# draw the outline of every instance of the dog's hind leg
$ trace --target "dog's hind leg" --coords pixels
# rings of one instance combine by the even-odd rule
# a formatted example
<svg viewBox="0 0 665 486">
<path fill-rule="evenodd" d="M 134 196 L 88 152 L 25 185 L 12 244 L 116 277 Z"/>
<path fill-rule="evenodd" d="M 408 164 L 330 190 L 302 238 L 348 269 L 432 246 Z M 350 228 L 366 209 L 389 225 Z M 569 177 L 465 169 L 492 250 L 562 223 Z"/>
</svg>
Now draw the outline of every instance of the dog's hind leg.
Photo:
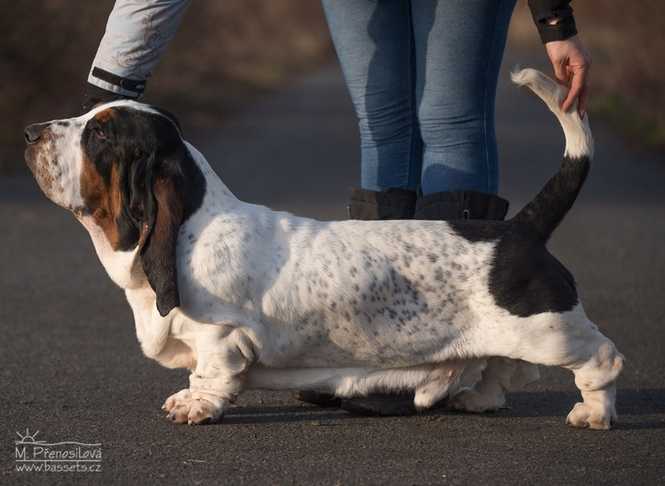
<svg viewBox="0 0 665 486">
<path fill-rule="evenodd" d="M 487 365 L 482 373 L 482 378 L 470 388 L 464 390 L 452 397 L 449 403 L 450 408 L 466 412 L 479 413 L 498 410 L 506 406 L 506 392 L 510 389 L 520 387 L 537 380 L 539 376 L 537 366 L 522 361 L 505 358 L 494 357 L 487 360 Z"/>
<path fill-rule="evenodd" d="M 455 390 L 464 385 L 469 386 L 480 380 L 481 372 L 485 365 L 484 360 L 470 360 L 442 363 L 433 367 L 425 380 L 415 388 L 414 404 L 417 410 L 424 410 L 430 408 L 448 396 L 450 392 Z"/>
<path fill-rule="evenodd" d="M 566 423 L 574 427 L 608 430 L 617 419 L 615 404 L 616 392 L 616 379 L 622 370 L 624 357 L 616 350 L 614 344 L 606 338 L 598 346 L 592 357 L 580 366 L 570 367 L 574 373 L 576 386 L 580 389 L 583 401 L 576 404 L 566 418 Z"/>
<path fill-rule="evenodd" d="M 617 350 L 613 342 L 603 335 L 593 323 L 588 320 L 580 306 L 574 310 L 561 314 L 542 314 L 529 318 L 531 322 L 518 322 L 520 338 L 516 341 L 505 340 L 513 348 L 510 357 L 548 366 L 559 366 L 570 370 L 574 373 L 576 385 L 582 394 L 583 402 L 577 403 L 567 417 L 567 424 L 576 427 L 598 429 L 609 429 L 617 417 L 615 407 L 615 382 L 622 369 L 624 357 Z M 529 326 L 529 332 L 525 335 L 525 326 Z"/>
</svg>

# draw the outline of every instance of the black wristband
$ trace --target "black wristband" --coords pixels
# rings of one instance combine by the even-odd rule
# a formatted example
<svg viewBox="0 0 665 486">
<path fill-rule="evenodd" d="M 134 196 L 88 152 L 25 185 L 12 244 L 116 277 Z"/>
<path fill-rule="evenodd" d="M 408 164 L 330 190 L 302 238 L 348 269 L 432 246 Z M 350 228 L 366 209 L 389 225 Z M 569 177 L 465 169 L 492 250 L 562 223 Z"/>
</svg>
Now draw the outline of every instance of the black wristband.
<svg viewBox="0 0 665 486">
<path fill-rule="evenodd" d="M 562 18 L 555 24 L 549 24 L 546 22 L 541 22 L 537 24 L 537 27 L 543 44 L 553 41 L 558 41 L 567 39 L 577 34 L 576 24 L 574 19 L 571 15 L 570 17 Z"/>
<path fill-rule="evenodd" d="M 543 43 L 567 39 L 577 34 L 576 26 L 573 14 L 573 10 L 570 6 L 571 0 L 529 0 L 528 2 L 534 22 L 538 30 Z M 552 19 L 557 19 L 556 23 L 551 23 Z"/>
<path fill-rule="evenodd" d="M 140 97 L 145 89 L 146 81 L 144 80 L 136 80 L 122 77 L 97 67 L 93 67 L 91 74 L 91 76 L 122 89 L 133 94 L 137 97 Z"/>
</svg>

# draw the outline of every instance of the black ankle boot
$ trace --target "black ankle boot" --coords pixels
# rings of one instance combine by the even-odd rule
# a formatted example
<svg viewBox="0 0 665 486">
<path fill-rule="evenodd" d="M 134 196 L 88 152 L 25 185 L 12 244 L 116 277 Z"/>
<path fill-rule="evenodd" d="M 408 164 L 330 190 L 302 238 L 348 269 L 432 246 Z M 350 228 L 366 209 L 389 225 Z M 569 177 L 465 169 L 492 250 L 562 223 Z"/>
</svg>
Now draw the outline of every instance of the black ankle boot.
<svg viewBox="0 0 665 486">
<path fill-rule="evenodd" d="M 416 192 L 402 189 L 392 188 L 385 191 L 374 191 L 362 189 L 353 189 L 350 199 L 348 210 L 349 218 L 359 220 L 384 220 L 411 219 L 414 214 L 417 199 Z"/>
<path fill-rule="evenodd" d="M 470 219 L 503 220 L 507 213 L 509 205 L 508 201 L 498 196 L 475 191 L 456 191 L 454 192 L 442 192 L 420 197 L 417 201 L 414 215 L 414 219 L 425 220 L 447 220 Z"/>
<path fill-rule="evenodd" d="M 415 192 L 402 189 L 392 188 L 385 191 L 375 191 L 360 189 L 353 189 L 348 207 L 349 218 L 357 220 L 384 220 L 411 219 L 414 213 L 417 197 Z M 295 399 L 323 407 L 340 407 L 350 412 L 365 415 L 402 415 L 414 413 L 413 395 L 408 396 L 404 395 L 373 394 L 369 397 L 359 398 L 341 399 L 332 394 L 310 390 L 296 392 Z"/>
</svg>

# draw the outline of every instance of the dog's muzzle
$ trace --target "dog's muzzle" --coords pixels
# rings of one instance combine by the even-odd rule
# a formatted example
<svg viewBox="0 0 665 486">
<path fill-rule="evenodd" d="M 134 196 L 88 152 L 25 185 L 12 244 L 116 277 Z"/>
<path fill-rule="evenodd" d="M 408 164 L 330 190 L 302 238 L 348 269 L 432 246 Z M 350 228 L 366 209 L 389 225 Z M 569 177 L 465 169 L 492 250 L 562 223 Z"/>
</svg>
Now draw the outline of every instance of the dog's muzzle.
<svg viewBox="0 0 665 486">
<path fill-rule="evenodd" d="M 24 131 L 24 135 L 26 143 L 30 145 L 37 143 L 42 137 L 44 130 L 48 127 L 49 123 L 35 123 L 37 124 L 32 124 L 26 127 Z"/>
</svg>

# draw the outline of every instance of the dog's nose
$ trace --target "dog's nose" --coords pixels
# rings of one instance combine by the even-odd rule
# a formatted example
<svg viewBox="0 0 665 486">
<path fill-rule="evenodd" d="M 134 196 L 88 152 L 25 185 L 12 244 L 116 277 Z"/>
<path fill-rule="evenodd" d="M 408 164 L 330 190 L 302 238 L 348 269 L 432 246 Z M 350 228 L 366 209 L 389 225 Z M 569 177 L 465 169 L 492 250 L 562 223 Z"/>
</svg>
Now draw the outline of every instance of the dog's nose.
<svg viewBox="0 0 665 486">
<path fill-rule="evenodd" d="M 48 123 L 38 123 L 36 124 L 32 124 L 26 127 L 24 131 L 24 136 L 27 144 L 32 144 L 38 142 L 41 137 L 44 130 L 48 125 Z"/>
</svg>

